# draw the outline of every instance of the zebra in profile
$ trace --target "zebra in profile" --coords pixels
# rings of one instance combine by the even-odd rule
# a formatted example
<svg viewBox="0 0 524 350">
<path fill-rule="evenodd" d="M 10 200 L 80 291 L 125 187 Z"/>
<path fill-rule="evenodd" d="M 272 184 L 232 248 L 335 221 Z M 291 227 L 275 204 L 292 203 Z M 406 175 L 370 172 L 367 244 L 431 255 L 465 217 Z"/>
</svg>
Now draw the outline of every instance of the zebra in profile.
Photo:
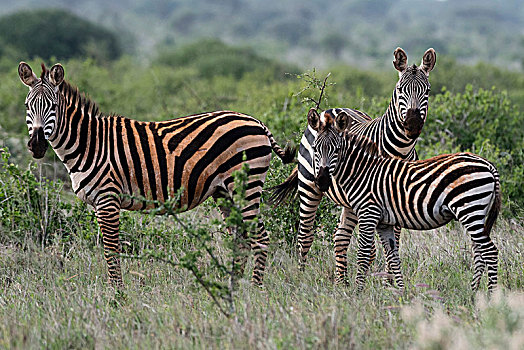
<svg viewBox="0 0 524 350">
<path fill-rule="evenodd" d="M 332 122 L 339 116 L 346 115 L 354 121 L 348 130 L 368 137 L 375 142 L 383 153 L 390 156 L 410 160 L 418 159 L 415 149 L 416 143 L 426 119 L 430 89 L 429 74 L 433 69 L 436 62 L 436 52 L 431 48 L 424 53 L 421 65 L 408 66 L 407 55 L 400 47 L 394 51 L 394 58 L 393 65 L 399 73 L 399 79 L 396 85 L 386 112 L 380 117 L 372 119 L 364 113 L 356 110 L 344 108 L 329 109 L 319 114 L 313 109 L 308 112 L 308 119 L 322 120 L 324 124 Z M 277 205 L 294 195 L 298 188 L 300 207 L 300 222 L 298 236 L 298 243 L 302 265 L 306 260 L 306 256 L 313 242 L 313 225 L 317 210 L 323 195 L 314 182 L 313 167 L 313 143 L 317 134 L 316 129 L 308 125 L 301 140 L 299 148 L 298 165 L 287 179 L 281 184 L 272 188 L 271 200 Z M 345 206 L 342 211 L 339 224 L 334 236 L 334 240 L 337 276 L 336 282 L 345 282 L 347 270 L 347 251 L 354 229 L 357 224 L 357 217 L 352 209 Z M 394 233 L 398 244 L 401 229 L 397 226 Z M 338 192 L 328 193 L 329 198 L 338 196 Z M 375 249 L 373 244 L 372 261 L 375 256 Z"/>
<path fill-rule="evenodd" d="M 332 122 L 310 120 L 310 126 L 319 131 L 313 145 L 315 182 L 320 190 L 327 193 L 337 204 L 353 209 L 357 215 L 360 228 L 358 239 L 358 267 L 356 281 L 358 290 L 362 290 L 370 262 L 370 257 L 376 229 L 379 233 L 389 271 L 393 272 L 397 286 L 402 289 L 404 284 L 400 268 L 398 248 L 393 229 L 395 225 L 406 229 L 423 230 L 437 228 L 455 219 L 463 225 L 471 237 L 474 255 L 474 273 L 471 285 L 474 291 L 478 289 L 481 277 L 486 267 L 488 275 L 488 290 L 492 290 L 497 284 L 498 251 L 489 235 L 500 211 L 501 197 L 499 175 L 494 165 L 481 157 L 470 153 L 462 153 L 441 155 L 426 160 L 408 161 L 382 155 L 375 143 L 365 136 L 354 134 L 346 130 L 346 124 L 352 122 L 344 113 Z M 336 189 L 337 196 L 330 195 Z"/>
<path fill-rule="evenodd" d="M 280 148 L 266 126 L 252 116 L 230 111 L 219 111 L 188 116 L 162 122 L 142 122 L 115 115 L 105 115 L 100 112 L 97 105 L 64 80 L 64 68 L 58 63 L 48 71 L 42 63 L 42 75 L 38 79 L 28 64 L 21 62 L 18 69 L 20 80 L 30 89 L 25 102 L 29 135 L 28 147 L 34 158 L 43 158 L 49 143 L 65 166 L 70 176 L 73 190 L 80 199 L 94 207 L 98 223 L 103 236 L 104 255 L 107 262 L 109 279 L 115 287 L 123 285 L 119 257 L 119 218 L 121 210 L 147 210 L 175 195 L 182 188 L 179 206 L 180 211 L 193 209 L 209 197 L 231 199 L 234 189 L 233 173 L 245 163 L 249 164 L 249 170 L 245 204 L 242 209 L 243 221 L 252 222 L 258 214 L 262 189 L 269 166 L 272 150 L 286 163 L 294 159 L 294 150 Z M 255 260 L 252 282 L 261 285 L 267 256 L 266 248 L 269 240 L 262 222 L 258 222 L 252 243 Z M 245 240 L 247 233 L 243 231 L 240 250 L 246 251 L 249 247 Z M 143 197 L 155 201 L 148 204 L 136 197 Z M 221 209 L 223 217 L 229 215 L 225 209 Z M 240 259 L 239 264 L 243 267 L 246 259 Z"/>
</svg>

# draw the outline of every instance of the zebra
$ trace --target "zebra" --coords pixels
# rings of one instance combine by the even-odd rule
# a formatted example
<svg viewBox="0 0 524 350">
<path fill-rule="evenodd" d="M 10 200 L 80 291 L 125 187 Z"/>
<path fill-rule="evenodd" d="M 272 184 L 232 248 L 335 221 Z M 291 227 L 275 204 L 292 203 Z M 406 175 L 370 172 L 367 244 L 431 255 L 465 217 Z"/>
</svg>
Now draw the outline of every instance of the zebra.
<svg viewBox="0 0 524 350">
<path fill-rule="evenodd" d="M 27 114 L 26 120 L 29 132 L 28 147 L 34 158 L 43 158 L 49 143 L 65 166 L 70 176 L 73 190 L 79 198 L 94 208 L 103 239 L 104 253 L 107 262 L 109 279 L 113 286 L 123 286 L 119 257 L 119 219 L 121 210 L 149 210 L 173 196 L 181 189 L 181 195 L 178 210 L 183 211 L 193 209 L 209 197 L 232 199 L 234 180 L 232 174 L 247 162 L 249 169 L 245 205 L 241 208 L 244 222 L 253 222 L 259 213 L 262 189 L 269 166 L 272 150 L 286 163 L 293 161 L 295 151 L 290 148 L 282 149 L 264 124 L 251 116 L 233 111 L 218 111 L 187 116 L 161 122 L 142 122 L 115 115 L 103 115 L 97 105 L 76 88 L 64 80 L 64 67 L 56 63 L 49 71 L 42 63 L 42 73 L 39 79 L 26 62 L 20 62 L 18 69 L 20 79 L 30 89 L 25 102 Z M 268 236 L 262 222 L 257 222 L 251 245 L 255 260 L 252 282 L 258 286 L 262 283 L 267 255 Z M 250 247 L 244 239 L 240 248 L 245 252 Z M 224 218 L 228 215 L 227 209 L 220 208 Z M 238 261 L 242 271 L 245 261 Z M 153 201 L 144 201 L 137 198 L 146 198 Z"/>
<path fill-rule="evenodd" d="M 426 160 L 408 161 L 383 154 L 370 138 L 347 131 L 346 125 L 353 122 L 344 113 L 333 121 L 309 119 L 309 123 L 318 133 L 313 145 L 315 182 L 322 192 L 336 191 L 337 195 L 331 198 L 339 205 L 352 208 L 356 213 L 360 227 L 358 242 L 356 286 L 358 291 L 362 290 L 370 263 L 370 256 L 374 240 L 375 230 L 379 233 L 389 271 L 394 273 L 396 283 L 400 290 L 404 288 L 397 243 L 394 236 L 393 226 L 417 230 L 425 230 L 439 227 L 455 219 L 462 224 L 471 237 L 474 256 L 474 273 L 471 285 L 473 290 L 477 290 L 484 271 L 487 266 L 488 290 L 492 291 L 497 285 L 498 250 L 489 236 L 501 208 L 501 196 L 499 175 L 494 165 L 480 156 L 469 153 L 461 153 L 440 155 Z"/>
<path fill-rule="evenodd" d="M 350 108 L 338 108 L 326 110 L 319 115 L 313 108 L 308 114 L 308 119 L 313 118 L 326 121 L 334 120 L 341 115 L 347 115 L 355 122 L 351 124 L 351 131 L 368 137 L 378 144 L 379 149 L 387 155 L 413 161 L 418 158 L 415 148 L 416 143 L 426 119 L 430 89 L 430 84 L 428 78 L 436 63 L 436 54 L 433 48 L 429 48 L 424 54 L 420 66 L 408 66 L 407 55 L 403 49 L 399 47 L 394 51 L 394 58 L 393 65 L 400 74 L 386 112 L 380 117 L 372 119 L 365 113 Z M 298 165 L 283 183 L 269 189 L 273 191 L 270 199 L 276 206 L 293 196 L 298 188 L 298 193 L 300 205 L 300 221 L 298 235 L 298 247 L 302 267 L 306 261 L 306 256 L 313 242 L 313 223 L 323 194 L 315 184 L 313 172 L 313 150 L 312 145 L 318 132 L 309 125 L 302 136 L 299 148 Z M 336 261 L 337 283 L 346 282 L 347 266 L 347 251 L 354 229 L 357 224 L 357 218 L 353 210 L 348 207 L 344 207 L 340 217 L 340 221 L 334 236 L 334 250 Z M 398 244 L 401 229 L 397 226 L 394 233 Z M 337 192 L 327 192 L 328 197 L 333 199 L 337 198 Z M 372 261 L 376 255 L 373 244 Z"/>
</svg>

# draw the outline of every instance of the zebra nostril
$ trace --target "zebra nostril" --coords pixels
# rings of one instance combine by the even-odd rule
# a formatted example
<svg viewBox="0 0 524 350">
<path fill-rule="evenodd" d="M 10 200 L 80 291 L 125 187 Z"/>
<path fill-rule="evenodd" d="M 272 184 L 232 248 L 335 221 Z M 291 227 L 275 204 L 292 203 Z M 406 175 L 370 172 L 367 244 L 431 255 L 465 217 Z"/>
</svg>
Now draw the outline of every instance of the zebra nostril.
<svg viewBox="0 0 524 350">
<path fill-rule="evenodd" d="M 328 190 L 329 188 L 330 181 L 330 177 L 329 172 L 327 167 L 321 167 L 319 170 L 318 175 L 315 179 L 315 182 L 320 191 L 324 192 Z"/>
<path fill-rule="evenodd" d="M 413 118 L 421 118 L 420 108 L 410 108 L 407 110 L 406 117 L 406 121 Z"/>
<path fill-rule="evenodd" d="M 27 144 L 28 147 L 32 154 L 34 158 L 39 159 L 44 156 L 48 146 L 47 139 L 46 141 L 44 131 L 42 127 L 38 127 L 33 129 L 32 135 Z"/>
</svg>

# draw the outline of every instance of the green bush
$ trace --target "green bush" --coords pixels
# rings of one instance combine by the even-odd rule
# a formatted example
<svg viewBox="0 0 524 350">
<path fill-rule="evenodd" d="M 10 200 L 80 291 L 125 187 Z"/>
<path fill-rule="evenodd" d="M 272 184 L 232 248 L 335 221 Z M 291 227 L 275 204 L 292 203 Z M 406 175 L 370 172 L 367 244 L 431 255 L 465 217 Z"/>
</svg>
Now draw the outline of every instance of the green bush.
<svg viewBox="0 0 524 350">
<path fill-rule="evenodd" d="M 0 149 L 0 242 L 5 243 L 14 243 L 25 247 L 29 245 L 36 244 L 43 247 L 55 238 L 66 238 L 74 235 L 84 239 L 90 239 L 96 236 L 97 230 L 92 212 L 87 209 L 85 204 L 78 200 L 72 203 L 66 199 L 67 193 L 63 191 L 63 185 L 59 180 L 53 181 L 43 178 L 39 180 L 35 174 L 37 168 L 33 163 L 29 168 L 24 170 L 9 161 L 9 153 L 4 149 Z"/>
<path fill-rule="evenodd" d="M 69 12 L 62 10 L 46 10 L 29 11 L 25 10 L 0 18 L 0 31 L 2 35 L 0 54 L 14 51 L 18 53 L 19 59 L 25 59 L 39 57 L 46 59 L 53 57 L 64 60 L 73 57 L 92 57 L 104 61 L 118 58 L 122 54 L 122 50 L 116 35 L 108 30 L 87 21 Z"/>
<path fill-rule="evenodd" d="M 167 48 L 161 49 L 154 63 L 168 66 L 176 68 L 190 67 L 196 69 L 201 78 L 209 79 L 216 76 L 230 76 L 240 80 L 247 72 L 260 71 L 270 72 L 274 79 L 280 79 L 284 78 L 284 73 L 292 71 L 297 73 L 297 69 L 290 65 L 283 64 L 260 56 L 251 49 L 247 48 L 235 47 L 229 46 L 216 39 L 204 39 L 180 48 Z"/>
</svg>

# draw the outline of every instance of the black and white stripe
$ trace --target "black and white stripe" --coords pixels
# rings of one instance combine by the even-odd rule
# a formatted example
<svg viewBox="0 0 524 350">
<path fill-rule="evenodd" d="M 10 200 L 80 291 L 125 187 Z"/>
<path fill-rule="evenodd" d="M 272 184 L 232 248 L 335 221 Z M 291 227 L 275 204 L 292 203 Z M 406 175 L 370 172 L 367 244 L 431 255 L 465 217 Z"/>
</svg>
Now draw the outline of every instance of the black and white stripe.
<svg viewBox="0 0 524 350">
<path fill-rule="evenodd" d="M 388 268 L 394 275 L 398 287 L 404 288 L 398 252 L 398 244 L 395 240 L 393 226 L 411 229 L 424 230 L 439 227 L 454 219 L 462 224 L 471 237 L 474 256 L 474 274 L 471 285 L 474 290 L 478 289 L 481 276 L 487 266 L 488 274 L 488 289 L 492 290 L 497 284 L 498 251 L 490 237 L 491 230 L 500 210 L 501 199 L 499 175 L 494 165 L 479 156 L 469 153 L 448 154 L 417 161 L 407 161 L 382 155 L 377 146 L 368 138 L 338 129 L 336 120 L 334 124 L 321 126 L 314 144 L 314 162 L 315 180 L 319 188 L 338 204 L 353 210 L 357 215 L 360 228 L 358 242 L 358 269 L 356 281 L 358 289 L 362 289 L 372 256 L 375 231 L 378 231 L 385 253 Z M 345 115 L 339 119 L 348 119 Z M 337 196 L 332 195 L 336 190 Z"/>
</svg>

